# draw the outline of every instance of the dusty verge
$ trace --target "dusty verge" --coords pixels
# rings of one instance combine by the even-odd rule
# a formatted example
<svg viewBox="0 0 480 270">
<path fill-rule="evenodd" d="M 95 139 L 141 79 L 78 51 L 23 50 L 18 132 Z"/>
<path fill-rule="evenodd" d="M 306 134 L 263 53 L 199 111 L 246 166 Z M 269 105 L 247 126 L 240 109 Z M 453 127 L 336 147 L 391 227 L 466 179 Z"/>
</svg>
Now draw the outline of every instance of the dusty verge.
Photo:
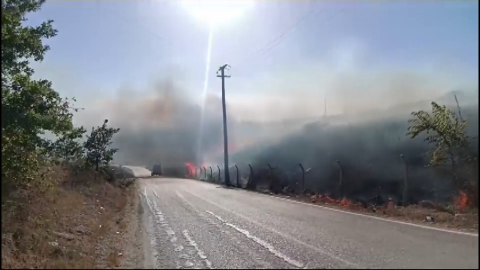
<svg viewBox="0 0 480 270">
<path fill-rule="evenodd" d="M 134 268 L 142 267 L 139 263 L 141 259 L 140 247 L 136 246 L 137 231 L 135 222 L 130 222 L 136 215 L 136 208 L 135 188 L 131 186 L 127 188 L 108 182 L 101 176 L 92 172 L 84 172 L 77 174 L 63 168 L 55 168 L 52 174 L 53 179 L 50 188 L 42 191 L 36 187 L 16 191 L 8 199 L 2 200 L 2 268 L 96 268 L 100 267 L 111 268 L 119 267 Z"/>
</svg>

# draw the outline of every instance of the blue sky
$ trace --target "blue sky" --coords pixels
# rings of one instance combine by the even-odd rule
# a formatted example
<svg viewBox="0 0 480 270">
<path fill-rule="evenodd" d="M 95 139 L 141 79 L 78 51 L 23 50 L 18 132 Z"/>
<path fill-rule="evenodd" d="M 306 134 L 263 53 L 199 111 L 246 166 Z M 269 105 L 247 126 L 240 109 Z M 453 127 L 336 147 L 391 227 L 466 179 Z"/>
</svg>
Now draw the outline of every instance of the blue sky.
<svg viewBox="0 0 480 270">
<path fill-rule="evenodd" d="M 221 64 L 230 63 L 232 77 L 227 80 L 228 97 L 233 112 L 241 119 L 256 119 L 259 115 L 285 117 L 295 114 L 302 116 L 321 114 L 324 97 L 330 101 L 333 112 L 341 113 L 353 108 L 366 108 L 375 104 L 432 97 L 438 93 L 458 88 L 478 92 L 478 1 L 265 1 L 256 1 L 238 18 L 215 28 L 213 33 L 212 56 L 208 91 L 216 96 L 220 94 L 220 79 L 215 77 L 215 72 Z M 40 12 L 30 15 L 28 23 L 34 25 L 51 18 L 59 34 L 46 42 L 52 47 L 43 62 L 35 65 L 38 77 L 51 79 L 58 91 L 67 96 L 76 96 L 85 107 L 99 100 L 116 99 L 124 90 L 132 99 L 148 96 L 155 82 L 167 78 L 173 80 L 189 98 L 200 100 L 204 80 L 209 26 L 195 18 L 177 1 L 68 1 L 52 0 L 45 3 Z M 256 53 L 288 29 L 306 14 L 313 14 L 304 20 L 276 46 L 266 52 Z M 285 109 L 283 114 L 277 109 L 281 104 Z"/>
</svg>

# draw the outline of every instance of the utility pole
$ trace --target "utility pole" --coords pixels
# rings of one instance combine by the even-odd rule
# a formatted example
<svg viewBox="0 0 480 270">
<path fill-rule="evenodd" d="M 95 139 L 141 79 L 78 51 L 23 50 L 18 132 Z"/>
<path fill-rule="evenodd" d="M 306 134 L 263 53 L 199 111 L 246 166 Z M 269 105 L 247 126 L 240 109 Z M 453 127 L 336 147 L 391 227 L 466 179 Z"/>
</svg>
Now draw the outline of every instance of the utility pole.
<svg viewBox="0 0 480 270">
<path fill-rule="evenodd" d="M 228 163 L 228 142 L 227 125 L 226 112 L 225 91 L 225 78 L 229 78 L 230 76 L 224 73 L 225 69 L 229 67 L 229 66 L 230 65 L 226 64 L 222 66 L 221 66 L 217 72 L 217 77 L 220 77 L 222 80 L 222 98 L 223 116 L 223 120 L 224 142 L 224 164 L 225 184 L 226 186 L 230 186 L 230 179 Z"/>
</svg>

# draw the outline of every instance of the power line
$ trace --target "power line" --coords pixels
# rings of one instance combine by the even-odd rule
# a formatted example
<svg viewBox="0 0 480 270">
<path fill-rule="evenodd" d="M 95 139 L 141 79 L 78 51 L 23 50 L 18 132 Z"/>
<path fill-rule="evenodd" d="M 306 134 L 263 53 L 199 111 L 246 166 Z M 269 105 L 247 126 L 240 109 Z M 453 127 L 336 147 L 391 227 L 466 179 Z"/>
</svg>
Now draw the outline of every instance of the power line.
<svg viewBox="0 0 480 270">
<path fill-rule="evenodd" d="M 337 12 L 322 22 L 321 23 L 319 26 L 321 26 L 331 19 L 339 14 L 344 11 L 345 8 L 340 9 L 338 12 Z M 271 58 L 272 56 L 272 54 L 270 54 L 270 55 L 263 59 L 263 60 L 267 60 Z M 270 51 L 274 48 L 280 44 L 281 43 L 277 43 L 276 46 L 274 46 L 267 51 L 267 52 Z M 266 53 L 266 52 L 264 53 L 265 55 Z"/>
<path fill-rule="evenodd" d="M 309 11 L 293 24 L 279 35 L 269 42 L 264 46 L 258 50 L 253 53 L 243 61 L 237 64 L 236 67 L 240 66 L 246 62 L 254 57 L 255 55 L 260 54 L 260 55 L 264 54 L 272 49 L 282 42 L 287 36 L 295 31 L 296 27 L 304 21 L 313 14 L 315 14 L 315 17 L 321 14 L 326 9 L 324 8 L 319 11 L 317 11 L 314 9 L 310 9 Z"/>
<path fill-rule="evenodd" d="M 282 37 L 283 37 L 291 33 L 297 26 L 311 15 L 314 11 L 314 9 L 312 9 L 303 16 L 297 21 L 289 28 L 285 31 L 283 32 L 273 40 L 270 42 L 265 46 L 256 52 L 253 53 L 252 56 L 256 54 L 256 53 L 260 53 L 269 47 L 273 46 L 279 42 L 281 42 Z"/>
</svg>

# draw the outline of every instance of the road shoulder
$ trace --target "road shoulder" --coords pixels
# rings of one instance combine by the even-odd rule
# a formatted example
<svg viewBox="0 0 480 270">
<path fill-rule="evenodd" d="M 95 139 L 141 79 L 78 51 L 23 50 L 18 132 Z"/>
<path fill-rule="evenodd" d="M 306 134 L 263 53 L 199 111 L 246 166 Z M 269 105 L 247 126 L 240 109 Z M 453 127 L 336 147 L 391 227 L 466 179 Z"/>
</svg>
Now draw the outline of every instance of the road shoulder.
<svg viewBox="0 0 480 270">
<path fill-rule="evenodd" d="M 299 196 L 280 194 L 255 190 L 249 190 L 241 188 L 228 188 L 237 190 L 241 192 L 246 192 L 300 204 L 312 207 L 318 207 L 333 211 L 343 212 L 349 214 L 364 216 L 368 218 L 379 219 L 390 222 L 399 223 L 419 227 L 456 233 L 466 234 L 478 237 L 478 210 L 473 210 L 467 213 L 458 214 L 454 215 L 432 209 L 428 209 L 415 206 L 411 206 L 407 208 L 395 206 L 394 209 L 387 209 L 386 206 L 378 206 L 375 212 L 370 211 L 370 208 L 352 207 L 343 206 L 338 203 L 333 203 L 311 202 L 311 196 Z M 218 183 L 214 183 L 193 179 L 185 179 L 213 185 L 222 186 Z M 429 216 L 433 221 L 428 221 Z"/>
</svg>

